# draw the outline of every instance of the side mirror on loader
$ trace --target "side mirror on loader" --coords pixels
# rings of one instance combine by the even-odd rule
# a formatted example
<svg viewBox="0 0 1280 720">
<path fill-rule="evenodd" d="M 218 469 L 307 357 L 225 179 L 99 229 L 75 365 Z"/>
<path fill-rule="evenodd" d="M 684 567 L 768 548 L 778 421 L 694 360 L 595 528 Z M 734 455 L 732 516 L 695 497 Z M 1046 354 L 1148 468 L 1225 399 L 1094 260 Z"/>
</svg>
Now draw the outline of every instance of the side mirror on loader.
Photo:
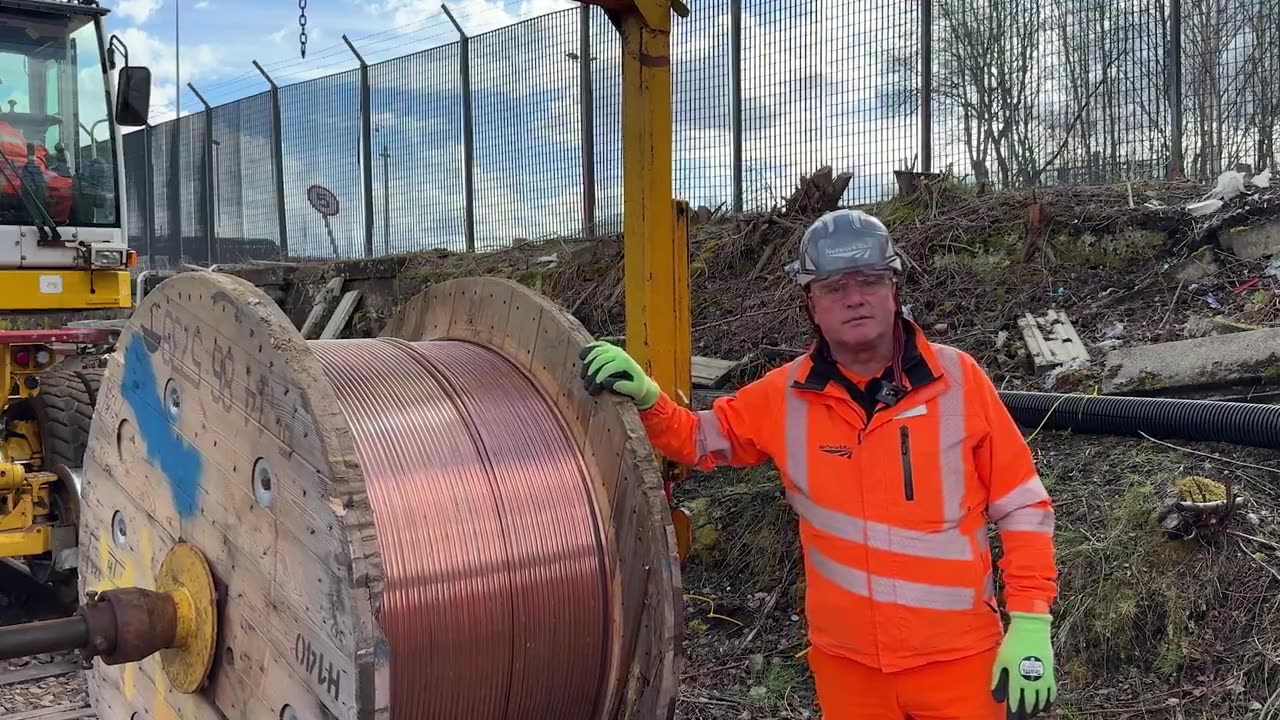
<svg viewBox="0 0 1280 720">
<path fill-rule="evenodd" d="M 149 105 L 151 89 L 151 70 L 144 66 L 131 66 L 127 65 L 119 70 L 116 97 L 115 117 L 118 125 L 134 127 L 146 125 L 149 112 Z"/>
</svg>

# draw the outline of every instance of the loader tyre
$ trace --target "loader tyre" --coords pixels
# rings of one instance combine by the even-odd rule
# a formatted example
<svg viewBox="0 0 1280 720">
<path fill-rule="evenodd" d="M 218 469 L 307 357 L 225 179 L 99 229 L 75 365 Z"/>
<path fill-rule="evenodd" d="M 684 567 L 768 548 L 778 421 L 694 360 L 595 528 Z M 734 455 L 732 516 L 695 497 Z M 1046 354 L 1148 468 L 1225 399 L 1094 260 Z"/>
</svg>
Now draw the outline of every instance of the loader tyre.
<svg viewBox="0 0 1280 720">
<path fill-rule="evenodd" d="M 62 472 L 56 469 L 61 466 L 78 473 L 82 469 L 90 433 L 92 418 L 103 373 L 102 368 L 79 368 L 50 371 L 39 375 L 39 393 L 24 403 L 27 417 L 36 420 L 42 449 L 41 471 Z M 78 574 L 72 569 L 63 570 L 55 569 L 54 553 L 45 553 L 24 559 L 32 577 L 42 584 L 50 586 L 64 602 L 75 603 Z M 70 527 L 74 534 L 78 528 L 80 506 L 78 489 L 64 479 L 53 485 L 51 500 L 53 520 L 57 526 Z"/>
<path fill-rule="evenodd" d="M 40 391 L 30 402 L 39 426 L 43 451 L 43 469 L 51 470 L 61 464 L 77 470 L 83 466 L 83 460 L 89 437 L 92 418 L 103 372 L 101 368 L 88 368 L 77 370 L 65 370 L 46 373 L 40 376 Z"/>
</svg>

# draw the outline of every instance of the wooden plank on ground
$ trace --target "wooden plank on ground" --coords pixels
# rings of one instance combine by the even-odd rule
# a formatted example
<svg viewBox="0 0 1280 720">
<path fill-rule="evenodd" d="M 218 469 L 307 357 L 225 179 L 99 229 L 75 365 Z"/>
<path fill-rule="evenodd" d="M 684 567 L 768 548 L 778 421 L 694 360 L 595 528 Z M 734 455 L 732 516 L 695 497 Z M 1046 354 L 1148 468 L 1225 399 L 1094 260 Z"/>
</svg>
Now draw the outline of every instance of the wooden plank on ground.
<svg viewBox="0 0 1280 720">
<path fill-rule="evenodd" d="M 300 331 L 305 339 L 314 339 L 316 333 L 329 310 L 339 299 L 344 281 L 343 276 L 332 278 L 323 289 L 317 294 L 313 306 Z"/>
<path fill-rule="evenodd" d="M 81 670 L 82 666 L 80 662 L 72 660 L 46 664 L 34 664 L 0 673 L 0 687 L 25 682 L 65 675 Z"/>
<path fill-rule="evenodd" d="M 1017 321 L 1037 371 L 1042 371 L 1063 365 L 1074 360 L 1078 360 L 1088 363 L 1090 356 L 1066 314 L 1051 309 L 1044 316 L 1037 318 L 1027 312 Z"/>
<path fill-rule="evenodd" d="M 698 356 L 692 356 L 692 380 L 694 387 L 700 387 L 712 389 L 719 388 L 723 383 L 726 376 L 741 364 L 741 359 L 734 361 Z"/>
<path fill-rule="evenodd" d="M 98 717 L 92 707 L 77 703 L 75 704 L 68 704 L 5 715 L 5 720 L 75 720 L 87 718 L 91 720 Z"/>
<path fill-rule="evenodd" d="M 349 321 L 361 296 L 361 290 L 353 290 L 345 293 L 336 309 L 320 335 L 320 339 L 337 339 Z"/>
</svg>

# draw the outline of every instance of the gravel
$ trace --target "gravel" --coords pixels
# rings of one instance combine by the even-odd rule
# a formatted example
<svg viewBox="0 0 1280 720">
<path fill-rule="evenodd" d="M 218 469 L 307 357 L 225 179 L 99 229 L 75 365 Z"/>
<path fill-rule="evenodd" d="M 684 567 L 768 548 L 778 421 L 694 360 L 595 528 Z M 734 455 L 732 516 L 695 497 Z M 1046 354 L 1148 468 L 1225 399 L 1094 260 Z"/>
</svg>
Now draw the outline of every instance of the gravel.
<svg viewBox="0 0 1280 720">
<path fill-rule="evenodd" d="M 82 671 L 75 671 L 54 676 L 8 683 L 17 673 L 45 666 L 64 665 L 68 661 L 74 661 L 75 655 L 59 656 L 41 655 L 36 657 L 0 661 L 0 718 L 47 709 L 74 707 L 83 707 L 86 711 L 78 718 L 97 718 L 90 706 L 86 682 Z"/>
</svg>

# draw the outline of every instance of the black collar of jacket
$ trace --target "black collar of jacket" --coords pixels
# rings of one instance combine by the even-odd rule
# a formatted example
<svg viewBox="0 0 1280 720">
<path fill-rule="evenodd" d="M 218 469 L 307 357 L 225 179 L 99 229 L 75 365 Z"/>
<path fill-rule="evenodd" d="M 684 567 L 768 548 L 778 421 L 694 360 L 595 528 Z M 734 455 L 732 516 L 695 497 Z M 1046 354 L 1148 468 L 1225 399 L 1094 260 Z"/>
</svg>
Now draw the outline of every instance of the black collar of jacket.
<svg viewBox="0 0 1280 720">
<path fill-rule="evenodd" d="M 884 387 L 894 382 L 892 365 L 887 366 L 880 376 L 870 379 L 865 388 L 860 388 L 841 372 L 831 352 L 828 342 L 819 333 L 819 339 L 809 354 L 812 362 L 810 370 L 804 378 L 793 383 L 793 387 L 806 390 L 823 391 L 832 382 L 842 387 L 854 402 L 860 406 L 866 414 L 868 422 L 881 403 L 879 396 Z M 907 387 L 902 389 L 906 394 L 939 379 L 920 352 L 918 344 L 922 339 L 916 325 L 900 316 L 898 320 L 902 325 L 903 339 L 902 367 Z"/>
</svg>

